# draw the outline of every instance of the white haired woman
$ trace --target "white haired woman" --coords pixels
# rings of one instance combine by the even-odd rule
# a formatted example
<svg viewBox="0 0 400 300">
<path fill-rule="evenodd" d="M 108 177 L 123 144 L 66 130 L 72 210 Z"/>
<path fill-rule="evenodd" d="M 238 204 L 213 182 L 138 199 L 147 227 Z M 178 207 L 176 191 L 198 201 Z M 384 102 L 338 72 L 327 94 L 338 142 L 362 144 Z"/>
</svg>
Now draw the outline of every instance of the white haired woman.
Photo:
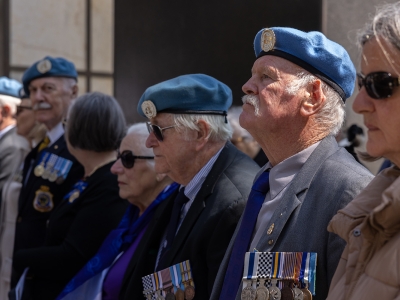
<svg viewBox="0 0 400 300">
<path fill-rule="evenodd" d="M 400 171 L 400 136 L 399 132 L 400 124 L 400 90 L 399 86 L 400 70 L 400 2 L 384 5 L 378 10 L 372 21 L 361 34 L 360 43 L 362 47 L 361 66 L 361 71 L 358 75 L 359 92 L 353 104 L 353 110 L 363 115 L 364 123 L 367 128 L 368 138 L 366 147 L 368 156 L 372 158 L 384 157 L 393 162 L 394 166 L 388 168 L 379 173 L 371 183 L 351 202 L 333 218 L 328 228 L 332 232 L 337 234 L 347 241 L 347 245 L 343 253 L 338 267 L 332 281 L 329 294 L 327 299 L 331 300 L 350 299 L 378 299 L 382 300 L 391 299 L 400 299 Z"/>
<path fill-rule="evenodd" d="M 84 178 L 76 183 L 73 188 L 51 214 L 47 224 L 45 244 L 40 248 L 23 249 L 16 252 L 13 259 L 13 267 L 21 274 L 25 268 L 29 268 L 24 284 L 24 293 L 22 299 L 29 299 L 54 300 L 63 288 L 96 252 L 104 239 L 119 223 L 127 208 L 126 202 L 119 195 L 117 176 L 111 173 L 110 169 L 116 159 L 116 150 L 125 133 L 126 124 L 123 113 L 117 101 L 110 96 L 98 92 L 85 94 L 77 98 L 69 110 L 65 130 L 66 139 L 69 151 L 84 167 Z"/>
<path fill-rule="evenodd" d="M 118 299 L 123 277 L 136 250 L 158 205 L 176 192 L 179 186 L 164 174 L 156 174 L 154 168 L 154 155 L 152 149 L 146 148 L 145 141 L 149 134 L 145 123 L 138 123 L 130 127 L 126 136 L 122 141 L 119 149 L 118 160 L 113 164 L 111 171 L 118 176 L 119 192 L 121 197 L 128 200 L 130 206 L 118 227 L 109 234 L 96 254 L 67 285 L 57 299 L 101 299 L 105 300 Z"/>
</svg>

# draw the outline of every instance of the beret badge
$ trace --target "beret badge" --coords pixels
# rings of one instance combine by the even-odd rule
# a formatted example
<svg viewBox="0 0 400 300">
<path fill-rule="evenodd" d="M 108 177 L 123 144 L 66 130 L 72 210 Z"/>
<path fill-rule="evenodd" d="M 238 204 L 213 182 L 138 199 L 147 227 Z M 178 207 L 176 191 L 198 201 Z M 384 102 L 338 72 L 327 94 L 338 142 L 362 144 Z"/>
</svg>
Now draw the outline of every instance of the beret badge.
<svg viewBox="0 0 400 300">
<path fill-rule="evenodd" d="M 49 71 L 50 69 L 51 71 L 52 66 L 51 62 L 47 59 L 45 59 L 41 61 L 37 64 L 37 70 L 41 73 L 43 74 Z"/>
<path fill-rule="evenodd" d="M 146 116 L 149 119 L 154 118 L 157 114 L 157 110 L 154 104 L 151 100 L 147 100 L 143 102 L 141 106 L 143 112 Z"/>
<path fill-rule="evenodd" d="M 267 52 L 273 49 L 275 44 L 276 40 L 275 34 L 273 30 L 268 28 L 263 30 L 261 37 L 261 49 L 265 52 Z"/>
</svg>

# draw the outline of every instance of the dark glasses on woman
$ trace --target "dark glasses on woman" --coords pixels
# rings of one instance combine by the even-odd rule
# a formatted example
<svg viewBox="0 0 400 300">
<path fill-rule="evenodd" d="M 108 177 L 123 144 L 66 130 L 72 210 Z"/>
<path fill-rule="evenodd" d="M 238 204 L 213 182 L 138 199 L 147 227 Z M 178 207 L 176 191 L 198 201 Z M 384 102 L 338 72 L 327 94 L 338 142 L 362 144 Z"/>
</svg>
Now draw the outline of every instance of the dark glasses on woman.
<svg viewBox="0 0 400 300">
<path fill-rule="evenodd" d="M 132 151 L 126 150 L 121 153 L 120 153 L 118 149 L 117 160 L 120 159 L 123 166 L 124 167 L 128 169 L 132 168 L 134 166 L 135 160 L 136 159 L 154 159 L 154 156 L 137 156 L 133 155 Z"/>
<path fill-rule="evenodd" d="M 19 115 L 22 111 L 26 109 L 28 110 L 32 110 L 32 107 L 28 106 L 24 106 L 21 105 L 17 106 L 16 111 L 16 115 Z"/>
<path fill-rule="evenodd" d="M 151 124 L 150 122 L 146 122 L 147 128 L 149 132 L 150 133 L 154 133 L 154 134 L 158 141 L 162 142 L 164 138 L 163 137 L 163 132 L 164 130 L 172 128 L 177 126 L 178 125 L 174 125 L 162 128 L 157 125 Z"/>
<path fill-rule="evenodd" d="M 382 99 L 391 97 L 393 93 L 395 87 L 399 86 L 399 78 L 393 77 L 390 73 L 386 72 L 374 72 L 366 75 L 360 74 L 362 73 L 357 73 L 357 77 L 359 89 L 360 89 L 364 86 L 368 95 L 374 99 Z"/>
</svg>

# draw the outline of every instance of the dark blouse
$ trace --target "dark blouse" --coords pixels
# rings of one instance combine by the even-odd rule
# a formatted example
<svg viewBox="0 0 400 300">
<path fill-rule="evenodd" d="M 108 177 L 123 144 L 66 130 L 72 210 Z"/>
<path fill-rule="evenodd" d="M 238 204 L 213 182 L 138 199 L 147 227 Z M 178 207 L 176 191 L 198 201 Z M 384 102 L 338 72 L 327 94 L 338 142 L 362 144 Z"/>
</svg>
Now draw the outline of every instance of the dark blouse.
<svg viewBox="0 0 400 300">
<path fill-rule="evenodd" d="M 55 299 L 64 287 L 96 252 L 109 232 L 118 225 L 128 205 L 127 201 L 120 198 L 117 177 L 110 172 L 113 162 L 100 168 L 86 180 L 87 186 L 74 201 L 70 202 L 68 198 L 63 200 L 51 215 L 48 222 L 45 243 L 43 247 L 17 251 L 13 263 L 14 268 L 21 273 L 28 266 L 29 270 L 25 284 L 25 290 L 29 292 L 32 299 Z M 24 295 L 23 299 L 29 299 Z"/>
</svg>

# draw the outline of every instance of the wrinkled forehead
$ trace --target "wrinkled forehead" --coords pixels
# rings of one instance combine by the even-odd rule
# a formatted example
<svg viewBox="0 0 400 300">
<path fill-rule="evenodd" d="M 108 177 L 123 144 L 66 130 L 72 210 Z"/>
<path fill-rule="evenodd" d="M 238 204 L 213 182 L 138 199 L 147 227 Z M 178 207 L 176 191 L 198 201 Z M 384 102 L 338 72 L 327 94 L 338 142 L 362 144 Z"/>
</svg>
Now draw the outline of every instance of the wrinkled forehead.
<svg viewBox="0 0 400 300">
<path fill-rule="evenodd" d="M 299 71 L 305 71 L 305 70 L 293 63 L 283 58 L 271 55 L 267 55 L 259 58 L 254 62 L 252 69 L 252 73 L 262 72 L 265 71 L 274 73 L 278 75 L 281 73 L 296 75 Z"/>
<path fill-rule="evenodd" d="M 400 74 L 400 51 L 389 42 L 382 38 L 374 37 L 367 41 L 364 45 L 362 49 L 361 60 L 361 69 L 369 69 L 371 68 L 375 71 L 385 71 L 395 73 L 398 75 Z"/>
<path fill-rule="evenodd" d="M 32 87 L 39 88 L 45 85 L 45 84 L 49 84 L 57 86 L 62 86 L 66 80 L 68 80 L 67 78 L 61 77 L 41 77 L 43 78 L 38 78 L 34 79 L 29 83 L 29 87 Z"/>
</svg>

